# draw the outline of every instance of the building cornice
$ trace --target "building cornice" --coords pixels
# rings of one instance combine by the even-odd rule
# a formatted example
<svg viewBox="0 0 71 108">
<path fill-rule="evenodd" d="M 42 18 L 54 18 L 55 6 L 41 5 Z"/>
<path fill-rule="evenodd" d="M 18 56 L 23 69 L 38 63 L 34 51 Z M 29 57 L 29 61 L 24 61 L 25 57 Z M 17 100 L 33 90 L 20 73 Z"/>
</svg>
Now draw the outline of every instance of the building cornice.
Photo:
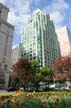
<svg viewBox="0 0 71 108">
<path fill-rule="evenodd" d="M 5 24 L 13 29 L 14 29 L 14 26 L 4 20 L 0 18 L 0 22 Z"/>
</svg>

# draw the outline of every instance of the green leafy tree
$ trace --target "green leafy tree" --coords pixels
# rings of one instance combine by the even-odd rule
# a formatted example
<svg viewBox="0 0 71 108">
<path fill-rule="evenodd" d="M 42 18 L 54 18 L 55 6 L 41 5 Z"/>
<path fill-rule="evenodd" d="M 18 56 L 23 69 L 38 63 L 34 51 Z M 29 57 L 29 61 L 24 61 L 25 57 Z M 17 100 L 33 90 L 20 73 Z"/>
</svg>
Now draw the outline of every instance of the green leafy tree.
<svg viewBox="0 0 71 108">
<path fill-rule="evenodd" d="M 35 74 L 39 72 L 39 67 L 40 69 L 39 64 L 37 60 L 31 60 L 30 62 L 31 68 L 33 73 Z"/>
<path fill-rule="evenodd" d="M 37 60 L 34 60 L 30 61 L 32 73 L 33 74 L 32 83 L 33 84 L 34 82 L 36 90 L 38 90 L 39 85 L 38 84 L 40 80 L 41 79 L 39 74 L 38 74 L 40 70 L 39 64 Z"/>
<path fill-rule="evenodd" d="M 42 81 L 48 81 L 50 83 L 52 80 L 53 82 L 53 68 L 51 67 L 45 66 L 47 67 L 41 67 L 40 71 L 40 75 L 42 79 Z"/>
</svg>

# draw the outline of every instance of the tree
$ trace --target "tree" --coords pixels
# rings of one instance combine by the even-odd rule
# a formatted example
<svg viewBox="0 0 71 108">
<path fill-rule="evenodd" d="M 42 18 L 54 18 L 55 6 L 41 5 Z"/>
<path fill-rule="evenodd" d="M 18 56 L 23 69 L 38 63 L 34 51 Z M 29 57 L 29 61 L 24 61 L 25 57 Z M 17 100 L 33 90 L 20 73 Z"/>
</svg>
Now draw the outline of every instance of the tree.
<svg viewBox="0 0 71 108">
<path fill-rule="evenodd" d="M 48 81 L 49 82 L 53 81 L 53 67 L 51 67 L 45 66 L 47 67 L 42 67 L 40 70 L 40 75 L 43 81 Z"/>
<path fill-rule="evenodd" d="M 40 76 L 38 74 L 40 67 L 39 68 L 39 63 L 35 60 L 30 61 L 26 59 L 19 59 L 17 63 L 12 66 L 12 71 L 13 69 L 12 76 L 12 83 L 15 87 L 18 83 L 23 83 L 26 88 L 28 88 L 28 85 L 31 84 L 31 87 L 34 82 L 37 88 L 37 85 L 40 80 Z"/>
<path fill-rule="evenodd" d="M 31 60 L 30 63 L 32 72 L 34 73 L 32 74 L 37 74 L 38 73 L 40 68 L 39 65 L 38 61 L 36 60 Z"/>
<path fill-rule="evenodd" d="M 39 74 L 38 74 L 40 70 L 39 64 L 37 60 L 34 60 L 30 61 L 30 62 L 33 75 L 33 79 L 32 77 L 33 81 L 32 79 L 32 85 L 34 82 L 36 90 L 38 91 L 38 87 L 39 87 L 38 83 L 39 83 L 41 79 Z"/>
<path fill-rule="evenodd" d="M 55 68 L 54 75 L 57 80 L 71 80 L 71 56 L 67 56 L 65 57 L 61 57 L 55 60 L 53 64 Z"/>
<path fill-rule="evenodd" d="M 14 83 L 15 84 L 16 82 L 20 83 L 18 82 L 25 84 L 26 84 L 26 87 L 28 83 L 32 80 L 33 76 L 32 75 L 34 74 L 32 74 L 30 62 L 29 63 L 28 59 L 19 59 L 18 62 L 15 62 L 17 63 L 12 66 L 13 73 L 12 71 L 12 85 Z"/>
</svg>

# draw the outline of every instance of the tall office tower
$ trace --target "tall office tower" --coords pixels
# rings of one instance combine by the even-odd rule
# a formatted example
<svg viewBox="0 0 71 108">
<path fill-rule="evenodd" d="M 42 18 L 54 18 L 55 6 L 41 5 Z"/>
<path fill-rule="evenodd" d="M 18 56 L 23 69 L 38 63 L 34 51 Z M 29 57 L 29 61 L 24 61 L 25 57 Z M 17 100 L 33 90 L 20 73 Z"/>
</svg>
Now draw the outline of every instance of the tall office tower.
<svg viewBox="0 0 71 108">
<path fill-rule="evenodd" d="M 34 60 L 32 59 L 38 60 L 40 66 L 52 65 L 52 63 L 55 59 L 56 58 L 60 56 L 59 41 L 58 43 L 57 37 L 56 35 L 54 25 L 52 20 L 51 22 L 49 15 L 45 14 L 38 9 L 39 10 L 37 10 L 29 17 L 27 23 L 26 21 L 26 25 L 25 25 L 23 34 L 21 38 L 22 49 L 24 50 L 20 51 L 21 52 L 21 56 L 24 58 L 28 58 L 30 60 Z"/>
<path fill-rule="evenodd" d="M 56 31 L 57 33 L 58 39 L 60 44 L 61 56 L 67 56 L 71 54 L 71 33 L 65 25 L 64 27 L 63 27 Z"/>
<path fill-rule="evenodd" d="M 18 61 L 19 57 L 19 45 L 20 44 L 16 45 L 12 48 L 12 57 L 11 55 L 12 61 L 12 65 L 13 65 Z"/>
<path fill-rule="evenodd" d="M 12 44 L 13 35 L 14 27 L 12 25 L 7 22 L 7 20 L 9 9 L 7 7 L 0 3 L 0 78 L 1 82 L 4 78 L 5 82 L 4 88 L 5 87 L 9 86 L 8 85 L 9 76 L 11 63 L 11 58 Z"/>
</svg>

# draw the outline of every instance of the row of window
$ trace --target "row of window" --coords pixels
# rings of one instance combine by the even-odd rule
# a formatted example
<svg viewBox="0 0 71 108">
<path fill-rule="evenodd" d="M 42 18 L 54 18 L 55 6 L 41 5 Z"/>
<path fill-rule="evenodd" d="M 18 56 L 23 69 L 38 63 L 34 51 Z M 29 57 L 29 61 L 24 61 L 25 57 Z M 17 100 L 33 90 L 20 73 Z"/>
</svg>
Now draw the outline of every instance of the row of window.
<svg viewBox="0 0 71 108">
<path fill-rule="evenodd" d="M 3 55 L 6 56 L 7 52 L 8 43 L 8 39 L 9 39 L 7 35 L 6 37 L 4 49 L 4 51 Z"/>
<path fill-rule="evenodd" d="M 8 66 L 6 63 L 4 66 L 5 71 L 6 69 L 7 71 Z M 0 68 L 2 68 L 2 64 L 0 62 Z"/>
</svg>

